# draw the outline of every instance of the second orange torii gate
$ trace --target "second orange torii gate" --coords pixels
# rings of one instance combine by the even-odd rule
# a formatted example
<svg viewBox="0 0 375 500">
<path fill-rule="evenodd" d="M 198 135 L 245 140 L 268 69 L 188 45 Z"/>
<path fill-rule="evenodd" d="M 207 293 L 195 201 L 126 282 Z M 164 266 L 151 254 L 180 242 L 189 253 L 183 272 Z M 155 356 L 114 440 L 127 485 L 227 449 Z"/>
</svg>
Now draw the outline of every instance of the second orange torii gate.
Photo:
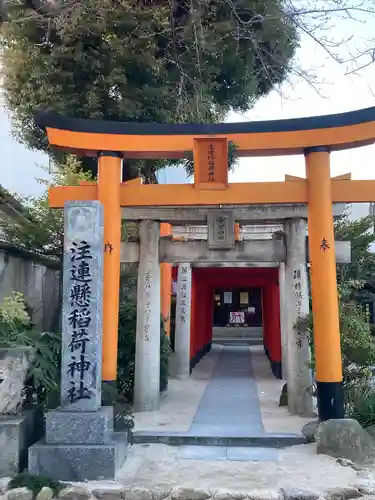
<svg viewBox="0 0 375 500">
<path fill-rule="evenodd" d="M 104 248 L 103 363 L 103 380 L 116 380 L 117 361 L 118 295 L 120 264 L 120 245 L 121 207 L 183 207 L 268 204 L 308 204 L 309 250 L 312 271 L 311 275 L 319 414 L 322 420 L 343 417 L 342 374 L 332 208 L 332 203 L 370 202 L 375 200 L 375 181 L 353 181 L 347 178 L 330 179 L 330 152 L 374 143 L 375 138 L 375 108 L 336 115 L 290 120 L 206 125 L 196 124 L 153 124 L 100 122 L 65 118 L 44 113 L 38 117 L 38 123 L 46 128 L 49 141 L 52 146 L 80 155 L 93 155 L 98 157 L 98 182 L 78 186 L 56 187 L 49 190 L 50 207 L 61 208 L 67 200 L 100 200 L 104 206 Z M 247 183 L 228 183 L 228 142 L 234 142 L 238 156 L 260 156 L 304 154 L 306 159 L 306 179 L 289 178 L 287 182 Z M 138 180 L 121 183 L 122 159 L 156 158 L 175 159 L 186 157 L 192 150 L 194 161 L 194 184 L 182 185 L 144 185 Z"/>
</svg>

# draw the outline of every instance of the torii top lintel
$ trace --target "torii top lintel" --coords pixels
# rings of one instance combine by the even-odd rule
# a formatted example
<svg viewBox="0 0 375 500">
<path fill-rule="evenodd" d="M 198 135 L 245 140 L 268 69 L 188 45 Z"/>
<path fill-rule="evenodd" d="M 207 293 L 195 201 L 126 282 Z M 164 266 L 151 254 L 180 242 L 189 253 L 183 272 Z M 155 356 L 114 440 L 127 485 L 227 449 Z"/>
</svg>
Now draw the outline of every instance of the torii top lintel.
<svg viewBox="0 0 375 500">
<path fill-rule="evenodd" d="M 375 142 L 375 106 L 366 109 L 331 115 L 291 119 L 250 122 L 214 124 L 181 124 L 131 123 L 107 121 L 98 121 L 63 117 L 55 114 L 41 113 L 37 116 L 37 124 L 46 129 L 49 142 L 52 146 L 81 155 L 95 156 L 99 151 L 114 151 L 123 153 L 125 158 L 162 158 L 171 159 L 184 157 L 188 151 L 192 151 L 194 139 L 205 138 L 225 138 L 235 144 L 238 156 L 264 156 L 298 154 L 311 147 L 328 146 L 333 151 L 367 145 Z"/>
</svg>

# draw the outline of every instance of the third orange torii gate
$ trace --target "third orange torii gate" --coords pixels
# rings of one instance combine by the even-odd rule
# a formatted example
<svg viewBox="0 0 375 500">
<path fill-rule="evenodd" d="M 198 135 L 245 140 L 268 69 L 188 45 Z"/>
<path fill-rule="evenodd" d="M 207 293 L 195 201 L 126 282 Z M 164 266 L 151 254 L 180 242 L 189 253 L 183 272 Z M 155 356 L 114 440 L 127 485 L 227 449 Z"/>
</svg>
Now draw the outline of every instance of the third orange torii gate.
<svg viewBox="0 0 375 500">
<path fill-rule="evenodd" d="M 98 182 L 79 186 L 55 187 L 50 190 L 50 207 L 61 208 L 69 200 L 100 200 L 104 206 L 104 244 L 113 251 L 105 252 L 104 265 L 103 348 L 103 380 L 116 380 L 117 354 L 118 296 L 120 264 L 120 241 L 121 207 L 173 207 L 308 203 L 309 251 L 312 272 L 311 276 L 319 415 L 322 420 L 343 417 L 342 365 L 341 360 L 332 203 L 366 202 L 375 201 L 375 181 L 353 181 L 347 178 L 330 181 L 330 152 L 370 144 L 375 141 L 375 107 L 363 110 L 335 115 L 287 120 L 222 124 L 167 124 L 102 122 L 66 118 L 49 114 L 40 114 L 37 123 L 46 128 L 49 141 L 52 146 L 80 155 L 98 156 Z M 228 142 L 234 142 L 238 156 L 260 156 L 304 154 L 306 159 L 306 179 L 290 179 L 290 182 L 248 183 L 228 183 Z M 121 159 L 159 158 L 174 159 L 186 157 L 192 150 L 194 161 L 194 184 L 182 185 L 142 185 L 140 180 L 121 183 Z"/>
</svg>

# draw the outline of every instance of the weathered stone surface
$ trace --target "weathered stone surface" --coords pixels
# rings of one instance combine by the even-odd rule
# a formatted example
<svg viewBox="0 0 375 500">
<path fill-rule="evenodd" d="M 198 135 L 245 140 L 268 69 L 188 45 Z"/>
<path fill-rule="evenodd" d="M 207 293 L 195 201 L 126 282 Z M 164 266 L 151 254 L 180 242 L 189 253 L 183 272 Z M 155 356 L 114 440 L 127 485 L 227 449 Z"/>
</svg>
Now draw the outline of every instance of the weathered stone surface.
<svg viewBox="0 0 375 500">
<path fill-rule="evenodd" d="M 88 500 L 90 497 L 90 493 L 87 488 L 86 488 L 82 486 L 69 486 L 61 491 L 59 495 L 60 500 L 61 499 L 68 500 Z"/>
<path fill-rule="evenodd" d="M 101 405 L 102 317 L 103 250 L 104 227 L 103 222 L 103 205 L 98 201 L 72 201 L 65 204 L 64 217 L 63 312 L 62 339 L 61 380 L 61 410 L 74 411 L 96 411 Z"/>
<path fill-rule="evenodd" d="M 46 443 L 51 444 L 106 444 L 111 441 L 113 433 L 113 415 L 114 411 L 112 406 L 101 407 L 97 412 L 71 412 L 55 410 L 51 411 L 46 414 Z"/>
<path fill-rule="evenodd" d="M 351 487 L 339 487 L 335 488 L 332 488 L 326 491 L 325 495 L 324 495 L 327 500 L 347 500 L 361 497 L 362 495 L 358 490 L 358 489 Z"/>
<path fill-rule="evenodd" d="M 163 500 L 170 496 L 171 490 L 171 489 L 167 490 L 152 490 L 152 500 Z"/>
<path fill-rule="evenodd" d="M 366 430 L 374 440 L 375 438 L 375 425 L 373 425 L 368 427 L 367 426 Z"/>
<path fill-rule="evenodd" d="M 285 276 L 285 297 L 287 312 L 286 318 L 287 340 L 287 373 L 288 409 L 290 413 L 300 415 L 313 416 L 313 409 L 311 388 L 312 384 L 312 378 L 310 366 L 310 350 L 307 331 L 301 320 L 309 315 L 309 298 L 308 275 L 306 264 L 306 237 L 307 223 L 304 218 L 287 220 L 284 224 L 286 251 Z M 298 322 L 301 328 L 294 328 Z"/>
<path fill-rule="evenodd" d="M 0 348 L 0 378 L 2 381 L 0 385 L 0 415 L 17 415 L 21 410 L 25 380 L 33 355 L 32 348 L 16 348 Z"/>
<path fill-rule="evenodd" d="M 122 493 L 125 500 L 163 500 L 169 496 L 171 492 L 171 489 L 167 490 L 159 490 L 161 489 L 154 490 L 150 490 L 145 488 L 137 487 L 127 489 L 123 489 Z M 110 497 L 107 498 L 110 499 Z"/>
<path fill-rule="evenodd" d="M 174 368 L 172 376 L 178 379 L 187 379 L 190 375 L 190 329 L 191 307 L 191 298 L 192 272 L 190 264 L 186 263 L 181 263 L 178 268 L 177 294 L 176 311 L 175 341 L 173 358 L 174 360 Z"/>
<path fill-rule="evenodd" d="M 355 488 L 358 489 L 359 492 L 366 495 L 375 495 L 375 481 L 361 481 L 361 482 L 351 485 Z"/>
<path fill-rule="evenodd" d="M 212 212 L 207 213 L 208 237 L 208 245 L 209 249 L 227 249 L 234 248 L 235 244 L 234 217 L 233 212 Z"/>
<path fill-rule="evenodd" d="M 353 467 L 354 463 L 351 460 L 343 458 L 338 458 L 336 461 L 337 463 L 343 467 Z"/>
<path fill-rule="evenodd" d="M 357 463 L 366 463 L 373 462 L 375 457 L 375 443 L 364 429 L 360 425 L 357 421 L 350 419 L 334 419 L 321 423 L 318 428 L 316 434 L 316 439 L 317 453 L 324 454 L 334 457 L 341 458 L 345 458 Z"/>
<path fill-rule="evenodd" d="M 135 369 L 134 380 L 134 411 L 154 411 L 159 409 L 160 401 L 160 284 L 160 266 L 158 252 L 160 229 L 159 224 L 153 221 L 141 221 L 140 226 L 140 252 L 138 272 L 137 308 L 144 313 L 137 315 L 136 334 Z"/>
<path fill-rule="evenodd" d="M 282 492 L 285 500 L 318 500 L 320 496 L 320 494 L 316 492 L 308 490 L 296 488 L 282 488 Z"/>
<path fill-rule="evenodd" d="M 181 488 L 174 488 L 171 493 L 172 500 L 207 500 L 211 496 L 209 492 L 202 490 L 198 489 L 179 487 Z"/>
<path fill-rule="evenodd" d="M 125 460 L 127 452 L 127 433 L 114 433 L 111 442 L 107 444 L 80 444 L 76 445 L 68 444 L 46 444 L 43 439 L 29 448 L 29 469 L 30 473 L 43 475 L 56 480 L 67 481 L 80 481 L 106 479 L 113 479 Z"/>
<path fill-rule="evenodd" d="M 4 494 L 7 490 L 9 484 L 11 480 L 11 478 L 9 477 L 4 477 L 0 478 L 0 495 L 4 495 Z"/>
<path fill-rule="evenodd" d="M 54 493 L 52 489 L 49 487 L 45 487 L 47 486 L 43 487 L 37 495 L 36 498 L 36 500 L 52 500 L 53 496 L 54 498 Z"/>
<path fill-rule="evenodd" d="M 250 500 L 282 500 L 283 498 L 281 491 L 269 490 L 254 490 L 247 493 L 247 498 Z"/>
<path fill-rule="evenodd" d="M 311 421 L 304 425 L 302 429 L 302 434 L 306 437 L 308 442 L 310 443 L 314 443 L 315 441 L 316 432 L 319 424 L 318 421 Z"/>
<path fill-rule="evenodd" d="M 126 491 L 125 492 L 124 496 L 125 500 L 152 500 L 152 495 L 150 490 L 143 488 L 135 487 L 137 488 L 132 488 Z"/>
<path fill-rule="evenodd" d="M 8 490 L 6 494 L 6 500 L 33 500 L 33 492 L 27 488 L 25 487 L 19 487 L 21 488 L 17 488 L 10 490 Z"/>
<path fill-rule="evenodd" d="M 216 491 L 214 495 L 215 500 L 242 500 L 247 497 L 245 492 L 238 492 L 220 491 Z"/>
<path fill-rule="evenodd" d="M 100 488 L 94 489 L 91 492 L 93 496 L 100 500 L 122 500 L 124 497 L 124 491 L 122 487 L 115 486 L 113 487 L 104 489 Z"/>
<path fill-rule="evenodd" d="M 25 468 L 27 468 L 28 462 L 28 448 L 43 436 L 44 428 L 43 414 L 41 410 L 27 410 L 23 415 L 15 416 L 0 416 L 0 476 L 13 476 Z"/>
<path fill-rule="evenodd" d="M 363 480 L 370 481 L 368 480 L 375 481 L 375 478 L 374 471 L 370 469 L 366 468 L 359 468 L 357 471 L 357 475 L 359 480 Z"/>
</svg>

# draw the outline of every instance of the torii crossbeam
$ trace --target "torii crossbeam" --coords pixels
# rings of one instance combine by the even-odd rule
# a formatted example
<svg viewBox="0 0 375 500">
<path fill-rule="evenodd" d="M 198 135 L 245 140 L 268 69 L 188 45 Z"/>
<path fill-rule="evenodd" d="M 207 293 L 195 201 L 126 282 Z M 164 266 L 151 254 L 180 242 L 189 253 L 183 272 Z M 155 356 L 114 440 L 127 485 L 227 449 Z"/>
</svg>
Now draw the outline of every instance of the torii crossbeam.
<svg viewBox="0 0 375 500">
<path fill-rule="evenodd" d="M 330 152 L 371 144 L 375 141 L 375 107 L 358 111 L 326 116 L 287 120 L 222 124 L 183 124 L 121 123 L 71 119 L 49 114 L 39 114 L 37 121 L 46 131 L 51 146 L 76 154 L 98 156 L 98 182 L 74 187 L 57 187 L 50 189 L 50 207 L 61 208 L 69 200 L 99 200 L 104 204 L 105 245 L 113 251 L 105 253 L 104 273 L 103 346 L 103 380 L 116 380 L 118 311 L 118 295 L 120 264 L 120 241 L 121 207 L 171 207 L 306 203 L 308 207 L 309 251 L 312 271 L 311 275 L 319 414 L 321 420 L 343 417 L 342 364 L 341 360 L 332 203 L 370 202 L 375 200 L 375 181 L 354 181 L 346 176 L 330 179 Z M 306 159 L 306 179 L 288 177 L 285 182 L 249 183 L 228 183 L 228 145 L 234 142 L 238 156 L 264 156 L 304 154 Z M 194 185 L 144 185 L 138 180 L 121 183 L 122 159 L 157 158 L 174 159 L 183 158 L 192 152 L 194 160 Z"/>
</svg>

